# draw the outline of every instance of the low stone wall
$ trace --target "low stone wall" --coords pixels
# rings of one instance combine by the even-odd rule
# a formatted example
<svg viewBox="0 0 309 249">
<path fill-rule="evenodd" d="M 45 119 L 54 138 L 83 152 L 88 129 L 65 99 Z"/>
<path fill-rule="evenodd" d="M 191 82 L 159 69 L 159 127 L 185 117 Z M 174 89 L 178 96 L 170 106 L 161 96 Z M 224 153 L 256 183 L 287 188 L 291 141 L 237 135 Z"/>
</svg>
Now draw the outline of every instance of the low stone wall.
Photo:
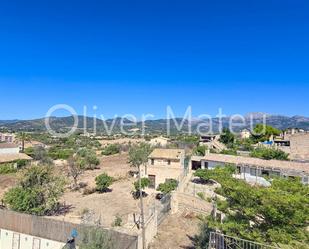
<svg viewBox="0 0 309 249">
<path fill-rule="evenodd" d="M 72 230 L 76 229 L 80 235 L 84 228 L 85 230 L 85 226 L 80 225 L 67 222 L 59 221 L 47 218 L 31 215 L 23 214 L 7 210 L 0 209 L 0 229 L 10 230 L 18 233 L 25 234 L 54 241 L 63 242 L 65 243 L 70 235 Z M 130 235 L 113 230 L 109 229 L 102 228 L 102 230 L 106 232 L 109 238 L 110 238 L 115 249 L 138 249 L 138 240 L 137 236 Z"/>
</svg>

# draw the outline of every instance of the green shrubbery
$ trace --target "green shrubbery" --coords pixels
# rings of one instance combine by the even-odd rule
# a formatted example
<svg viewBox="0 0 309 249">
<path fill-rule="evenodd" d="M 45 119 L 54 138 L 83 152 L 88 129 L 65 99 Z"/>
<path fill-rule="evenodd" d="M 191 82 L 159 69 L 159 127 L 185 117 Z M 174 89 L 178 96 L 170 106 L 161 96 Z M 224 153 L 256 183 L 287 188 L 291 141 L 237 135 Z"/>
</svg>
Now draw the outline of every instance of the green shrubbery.
<svg viewBox="0 0 309 249">
<path fill-rule="evenodd" d="M 65 160 L 72 156 L 74 153 L 75 152 L 71 149 L 63 148 L 59 146 L 52 146 L 48 151 L 48 156 L 52 158 L 54 160 L 61 159 Z"/>
<path fill-rule="evenodd" d="M 4 199 L 4 203 L 8 205 L 12 209 L 16 211 L 23 212 L 31 214 L 42 215 L 50 213 L 56 210 L 58 202 L 58 198 L 60 197 L 64 190 L 64 181 L 60 178 L 54 175 L 52 171 L 51 167 L 38 165 L 40 166 L 32 166 L 26 169 L 22 172 L 18 186 L 12 188 L 5 194 Z"/>
<path fill-rule="evenodd" d="M 254 157 L 269 160 L 273 159 L 280 160 L 288 160 L 289 154 L 286 153 L 282 151 L 277 149 L 260 147 L 253 150 L 250 154 L 251 157 Z"/>
<path fill-rule="evenodd" d="M 278 178 L 273 180 L 270 187 L 251 186 L 244 181 L 233 178 L 231 168 L 221 168 L 223 167 L 212 170 L 198 170 L 195 175 L 205 180 L 212 179 L 220 183 L 221 187 L 216 190 L 217 193 L 225 197 L 226 201 L 217 201 L 218 209 L 225 213 L 226 217 L 222 224 L 212 217 L 208 217 L 205 222 L 204 228 L 201 232 L 200 239 L 207 237 L 205 233 L 211 230 L 219 230 L 223 233 L 229 235 L 268 244 L 274 244 L 278 243 L 292 245 L 299 243 L 303 245 L 308 245 L 309 241 L 309 236 L 306 230 L 308 225 L 309 215 L 309 187 L 301 183 L 300 179 L 290 179 Z M 291 248 L 302 248 L 296 246 Z"/>
<path fill-rule="evenodd" d="M 6 163 L 4 164 L 0 164 L 0 174 L 8 174 L 15 173 L 17 172 L 17 168 L 14 165 L 14 163 Z"/>
<path fill-rule="evenodd" d="M 178 181 L 174 179 L 168 179 L 163 183 L 159 184 L 158 189 L 157 187 L 157 191 L 159 191 L 163 193 L 163 194 L 167 194 L 170 193 L 175 190 L 178 186 Z"/>
<path fill-rule="evenodd" d="M 107 191 L 109 186 L 113 183 L 114 179 L 106 174 L 107 173 L 104 173 L 100 175 L 95 178 L 96 186 L 96 190 L 100 192 L 105 192 Z"/>
<path fill-rule="evenodd" d="M 20 169 L 26 166 L 28 162 L 27 160 L 22 160 L 22 159 L 14 162 L 8 163 L 0 164 L 0 174 L 8 174 L 15 173 Z"/>
<path fill-rule="evenodd" d="M 83 148 L 77 151 L 77 157 L 79 157 L 80 163 L 84 165 L 84 167 L 86 170 L 88 169 L 92 170 L 96 168 L 100 163 L 100 160 L 98 159 L 94 150 L 86 148 Z"/>
<path fill-rule="evenodd" d="M 109 156 L 107 155 L 112 155 L 120 153 L 120 145 L 118 144 L 111 144 L 107 146 L 103 149 L 102 154 L 102 155 Z"/>
</svg>

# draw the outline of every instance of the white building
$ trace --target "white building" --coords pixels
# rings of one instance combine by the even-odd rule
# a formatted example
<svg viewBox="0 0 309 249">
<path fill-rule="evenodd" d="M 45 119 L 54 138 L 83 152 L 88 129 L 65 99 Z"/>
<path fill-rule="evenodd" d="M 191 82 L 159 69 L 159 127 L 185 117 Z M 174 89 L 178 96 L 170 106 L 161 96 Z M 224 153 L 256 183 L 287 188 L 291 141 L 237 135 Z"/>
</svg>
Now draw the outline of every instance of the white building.
<svg viewBox="0 0 309 249">
<path fill-rule="evenodd" d="M 18 154 L 20 151 L 20 147 L 18 145 L 11 143 L 0 143 L 0 155 L 5 154 Z"/>
<path fill-rule="evenodd" d="M 165 147 L 169 144 L 170 140 L 171 139 L 166 138 L 161 136 L 162 137 L 157 137 L 150 140 L 149 143 L 150 145 L 155 146 L 160 146 Z"/>
<path fill-rule="evenodd" d="M 240 135 L 241 139 L 246 139 L 250 138 L 251 134 L 251 132 L 247 129 L 245 129 L 241 131 Z"/>
</svg>

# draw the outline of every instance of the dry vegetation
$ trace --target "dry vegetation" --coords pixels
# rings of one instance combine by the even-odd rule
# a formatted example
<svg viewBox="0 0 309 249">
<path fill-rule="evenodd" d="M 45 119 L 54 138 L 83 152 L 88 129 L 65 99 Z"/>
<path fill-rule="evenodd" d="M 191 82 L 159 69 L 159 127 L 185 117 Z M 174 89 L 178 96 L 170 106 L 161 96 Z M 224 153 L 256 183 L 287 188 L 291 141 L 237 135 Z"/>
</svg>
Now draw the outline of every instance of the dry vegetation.
<svg viewBox="0 0 309 249">
<path fill-rule="evenodd" d="M 86 195 L 84 193 L 84 189 L 80 189 L 79 191 L 74 191 L 67 189 L 60 201 L 71 207 L 70 211 L 63 216 L 58 216 L 54 218 L 79 223 L 81 220 L 81 215 L 87 210 L 94 212 L 95 216 L 100 219 L 103 226 L 110 227 L 114 221 L 116 216 L 121 216 L 124 225 L 128 219 L 128 215 L 139 212 L 139 201 L 133 199 L 131 192 L 133 189 L 133 183 L 136 179 L 129 176 L 128 172 L 133 169 L 127 164 L 127 154 L 122 154 L 102 158 L 98 169 L 85 171 L 79 181 L 87 185 L 86 189 L 93 189 L 95 186 L 95 177 L 104 172 L 116 179 L 116 181 L 110 186 L 111 192 L 101 193 L 96 192 Z M 147 197 L 145 201 L 147 202 L 150 197 Z"/>
</svg>

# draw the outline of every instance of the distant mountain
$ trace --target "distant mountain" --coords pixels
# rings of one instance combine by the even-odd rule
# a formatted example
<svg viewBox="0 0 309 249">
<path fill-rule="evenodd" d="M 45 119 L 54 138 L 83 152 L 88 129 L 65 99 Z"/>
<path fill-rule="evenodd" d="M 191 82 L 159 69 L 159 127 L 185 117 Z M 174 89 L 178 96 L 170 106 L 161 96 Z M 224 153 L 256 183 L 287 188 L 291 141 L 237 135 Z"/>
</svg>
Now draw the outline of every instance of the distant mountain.
<svg viewBox="0 0 309 249">
<path fill-rule="evenodd" d="M 262 123 L 265 116 L 266 118 L 266 124 L 270 125 L 282 130 L 289 128 L 299 128 L 309 130 L 309 117 L 295 116 L 290 117 L 281 115 L 273 115 L 261 113 L 249 113 L 242 119 L 238 117 L 233 118 L 233 126 L 234 131 L 239 131 L 245 128 L 250 128 L 258 123 Z M 88 132 L 92 132 L 95 126 L 97 132 L 105 133 L 113 127 L 113 133 L 117 133 L 121 132 L 121 121 L 125 124 L 123 129 L 127 131 L 140 129 L 141 130 L 143 126 L 142 122 L 138 122 L 135 124 L 131 121 L 127 119 L 122 121 L 121 118 L 111 119 L 105 120 L 105 126 L 103 120 L 95 118 L 89 117 L 78 116 L 78 128 L 82 130 L 85 126 Z M 46 131 L 45 122 L 45 118 L 29 120 L 0 120 L 0 129 L 5 129 L 15 131 Z M 211 124 L 213 134 L 214 133 L 218 132 L 220 126 L 225 127 L 229 127 L 231 117 L 224 117 L 220 122 L 220 118 L 213 118 L 211 121 L 206 119 L 193 119 L 191 123 L 191 130 L 194 134 L 198 130 L 204 132 L 209 130 Z M 178 133 L 177 126 L 180 126 L 182 119 L 178 117 L 176 120 L 177 124 L 172 120 L 162 119 L 145 121 L 145 131 L 148 133 L 159 133 L 166 132 L 169 122 L 171 133 Z M 71 115 L 70 117 L 50 117 L 50 125 L 56 132 L 66 131 L 72 127 L 74 123 L 74 119 Z M 181 132 L 188 132 L 189 121 L 185 119 Z"/>
</svg>

